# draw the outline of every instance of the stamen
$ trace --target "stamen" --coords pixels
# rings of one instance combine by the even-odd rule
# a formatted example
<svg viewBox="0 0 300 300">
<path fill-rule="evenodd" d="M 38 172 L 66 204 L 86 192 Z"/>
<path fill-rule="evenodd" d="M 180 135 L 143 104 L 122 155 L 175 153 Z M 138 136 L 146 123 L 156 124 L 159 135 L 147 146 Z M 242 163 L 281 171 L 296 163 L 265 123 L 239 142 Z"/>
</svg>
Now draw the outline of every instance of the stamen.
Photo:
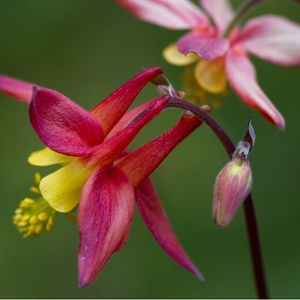
<svg viewBox="0 0 300 300">
<path fill-rule="evenodd" d="M 40 192 L 38 188 L 36 187 L 30 187 L 30 192 L 34 193 L 35 194 L 40 194 Z"/>
<path fill-rule="evenodd" d="M 41 234 L 45 228 L 48 232 L 53 228 L 55 212 L 43 198 L 36 199 L 36 200 L 30 198 L 26 198 L 20 202 L 19 208 L 15 210 L 15 214 L 13 217 L 13 222 L 17 227 L 18 231 L 23 234 L 23 237 L 26 238 L 30 236 L 37 236 Z"/>
<path fill-rule="evenodd" d="M 30 191 L 38 198 L 25 198 L 20 202 L 19 207 L 15 211 L 12 220 L 14 225 L 15 224 L 18 230 L 23 236 L 24 238 L 37 236 L 46 231 L 50 231 L 53 229 L 56 212 L 53 208 L 51 208 L 46 200 L 42 196 L 39 188 L 38 187 L 41 180 L 41 175 L 35 172 L 34 179 L 37 186 L 30 187 Z M 76 216 L 68 212 L 65 216 L 68 222 L 72 224 L 76 224 L 77 220 Z"/>
<path fill-rule="evenodd" d="M 37 174 L 36 172 L 34 176 L 35 182 L 38 186 L 41 180 L 41 177 L 40 173 L 37 172 Z"/>
<path fill-rule="evenodd" d="M 45 229 L 49 231 L 53 228 L 54 224 L 54 218 L 56 211 L 49 206 L 48 202 L 41 197 L 40 191 L 38 187 L 31 187 L 30 190 L 32 193 L 40 196 L 36 199 L 30 198 L 26 198 L 21 201 L 18 208 L 15 211 L 13 218 L 13 224 L 15 224 L 18 230 L 23 236 L 25 238 L 32 236 L 37 236 L 41 234 Z M 35 173 L 34 177 L 36 184 L 40 184 L 41 176 L 39 173 Z"/>
</svg>

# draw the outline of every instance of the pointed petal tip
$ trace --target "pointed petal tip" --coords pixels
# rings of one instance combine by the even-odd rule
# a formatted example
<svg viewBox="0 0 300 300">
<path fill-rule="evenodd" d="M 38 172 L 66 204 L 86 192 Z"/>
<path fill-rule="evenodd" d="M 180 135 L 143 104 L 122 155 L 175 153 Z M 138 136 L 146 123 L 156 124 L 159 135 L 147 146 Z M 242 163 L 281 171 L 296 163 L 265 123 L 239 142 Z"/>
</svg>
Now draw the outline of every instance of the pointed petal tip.
<svg viewBox="0 0 300 300">
<path fill-rule="evenodd" d="M 94 283 L 95 279 L 92 279 L 87 276 L 83 276 L 79 274 L 78 279 L 78 287 L 81 288 L 85 288 L 89 287 Z"/>
<path fill-rule="evenodd" d="M 217 227 L 221 229 L 225 229 L 229 224 L 231 220 L 230 221 L 225 223 L 226 222 L 220 222 L 218 221 L 216 216 L 213 216 L 213 224 L 217 226 Z"/>
<path fill-rule="evenodd" d="M 163 68 L 160 66 L 154 66 L 147 68 L 143 68 L 141 69 L 141 73 L 148 74 L 148 76 L 155 75 L 153 76 L 158 75 L 156 76 L 163 74 L 164 72 Z"/>
<path fill-rule="evenodd" d="M 151 70 L 156 73 L 163 73 L 164 72 L 162 67 L 158 66 L 154 66 L 148 69 L 150 71 Z"/>
<path fill-rule="evenodd" d="M 127 81 L 113 92 L 94 108 L 91 112 L 92 116 L 100 123 L 104 131 L 105 137 L 111 131 L 118 122 L 124 115 L 137 96 L 143 89 L 152 80 L 163 73 L 163 69 L 159 66 L 155 66 L 150 68 L 144 69 L 136 75 Z"/>
<path fill-rule="evenodd" d="M 79 278 L 78 281 L 78 287 L 81 288 L 85 288 L 89 286 L 89 283 L 84 281 Z"/>
<path fill-rule="evenodd" d="M 286 131 L 286 127 L 278 127 L 280 131 L 284 133 Z"/>
<path fill-rule="evenodd" d="M 193 275 L 199 280 L 202 282 L 206 281 L 205 280 L 205 277 L 204 276 L 199 270 L 195 268 L 194 272 L 193 270 Z"/>
<path fill-rule="evenodd" d="M 275 125 L 280 131 L 284 132 L 286 128 L 286 125 L 284 117 L 281 115 L 279 111 L 277 111 L 277 115 L 272 118 L 268 115 L 263 112 L 260 112 L 263 117 L 264 117 L 272 123 L 272 125 Z"/>
<path fill-rule="evenodd" d="M 263 91 L 258 84 L 257 80 L 256 71 L 254 65 L 250 61 L 247 56 L 233 49 L 229 51 L 227 55 L 226 62 L 226 73 L 228 81 L 232 88 L 239 97 L 242 102 L 251 107 L 259 111 L 262 116 L 274 125 L 275 125 L 282 130 L 285 128 L 285 121 L 283 117 L 279 111 L 274 105 Z"/>
<path fill-rule="evenodd" d="M 277 127 L 281 130 L 279 131 L 285 132 L 286 128 L 286 124 L 284 119 L 283 118 L 281 122 L 277 124 Z"/>
</svg>

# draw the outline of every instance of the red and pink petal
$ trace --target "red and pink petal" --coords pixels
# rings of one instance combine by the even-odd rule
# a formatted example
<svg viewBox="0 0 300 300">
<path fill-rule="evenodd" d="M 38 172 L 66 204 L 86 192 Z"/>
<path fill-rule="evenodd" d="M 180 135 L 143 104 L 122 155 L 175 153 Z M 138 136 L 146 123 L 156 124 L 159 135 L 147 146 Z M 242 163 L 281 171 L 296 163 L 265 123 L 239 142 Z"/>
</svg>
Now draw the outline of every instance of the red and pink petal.
<svg viewBox="0 0 300 300">
<path fill-rule="evenodd" d="M 139 19 L 151 23 L 170 29 L 190 29 L 194 28 L 203 23 L 208 23 L 207 18 L 201 10 L 189 0 L 120 0 L 116 0 L 119 4 L 130 12 Z"/>
<path fill-rule="evenodd" d="M 235 42 L 243 47 L 251 53 L 263 59 L 268 60 L 274 63 L 286 66 L 300 65 L 300 25 L 281 16 L 269 15 L 267 16 L 259 17 L 251 20 L 245 25 Z"/>
<path fill-rule="evenodd" d="M 155 239 L 164 251 L 180 265 L 187 270 L 197 277 L 202 280 L 204 279 L 202 274 L 198 270 L 186 253 L 177 238 L 175 233 L 161 204 L 157 196 L 150 180 L 148 178 L 136 188 L 135 193 L 137 203 L 139 211 L 146 225 Z"/>
<path fill-rule="evenodd" d="M 122 169 L 129 178 L 133 185 L 135 187 L 139 186 L 162 162 L 177 145 L 178 144 L 198 127 L 200 126 L 201 122 L 198 118 L 186 112 L 176 125 L 162 135 L 123 157 L 117 165 L 121 169 Z"/>
<path fill-rule="evenodd" d="M 91 111 L 92 116 L 97 120 L 98 120 L 102 127 L 105 135 L 107 135 L 125 113 L 146 84 L 159 75 L 164 71 L 159 67 L 154 67 L 143 71 L 128 81 L 111 94 L 98 105 Z"/>
<path fill-rule="evenodd" d="M 100 169 L 93 174 L 85 185 L 80 203 L 78 219 L 79 223 L 80 243 L 78 256 L 79 278 L 79 283 L 80 287 L 85 287 L 93 283 L 98 275 L 109 260 L 113 253 L 117 251 L 123 246 L 127 239 L 134 210 L 135 198 L 133 188 L 128 178 L 120 169 L 107 166 Z"/>
<path fill-rule="evenodd" d="M 126 112 L 123 116 L 118 122 L 112 129 L 109 133 L 106 139 L 108 139 L 115 135 L 118 132 L 126 127 L 134 118 L 145 110 L 146 110 L 154 105 L 157 100 L 158 99 L 152 99 L 148 101 L 147 101 L 132 109 Z"/>
<path fill-rule="evenodd" d="M 107 163 L 111 162 L 120 156 L 124 152 L 127 147 L 136 136 L 142 128 L 154 118 L 163 110 L 169 99 L 169 96 L 161 96 L 151 101 L 149 106 L 148 104 L 144 110 L 140 111 L 138 109 L 136 114 L 128 125 L 121 130 L 117 132 L 110 138 L 93 149 L 93 152 L 87 158 L 88 163 L 93 165 L 101 163 Z"/>
<path fill-rule="evenodd" d="M 39 137 L 50 149 L 63 154 L 74 156 L 80 156 L 85 155 L 91 152 L 93 147 L 99 144 L 104 138 L 102 129 L 98 122 L 85 110 L 63 95 L 53 90 L 42 88 L 36 88 L 30 107 L 30 120 L 32 125 Z"/>
<path fill-rule="evenodd" d="M 242 101 L 252 108 L 256 109 L 267 119 L 271 122 L 276 125 L 281 129 L 285 129 L 285 123 L 284 119 L 280 113 L 272 103 L 261 89 L 258 84 L 256 80 L 256 73 L 254 67 L 244 53 L 236 50 L 230 50 L 226 58 L 226 68 L 227 78 L 230 84 L 233 89 L 238 95 Z"/>
</svg>

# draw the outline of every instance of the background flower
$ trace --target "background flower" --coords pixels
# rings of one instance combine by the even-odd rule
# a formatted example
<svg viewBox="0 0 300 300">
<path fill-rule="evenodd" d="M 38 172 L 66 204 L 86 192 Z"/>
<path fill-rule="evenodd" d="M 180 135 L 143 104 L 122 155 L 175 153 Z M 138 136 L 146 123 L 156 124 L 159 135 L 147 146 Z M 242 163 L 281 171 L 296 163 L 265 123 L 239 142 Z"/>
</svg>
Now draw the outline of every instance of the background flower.
<svg viewBox="0 0 300 300">
<path fill-rule="evenodd" d="M 235 23 L 231 24 L 235 17 L 235 13 L 231 6 L 230 0 L 199 0 L 205 12 L 188 0 L 180 0 L 176 1 L 168 0 L 117 0 L 118 3 L 140 19 L 164 27 L 172 29 L 189 29 L 188 33 L 183 35 L 175 44 L 165 49 L 164 55 L 168 62 L 178 65 L 187 65 L 196 61 L 196 65 L 192 73 L 198 83 L 203 89 L 213 93 L 219 93 L 224 92 L 227 80 L 232 88 L 246 105 L 258 110 L 265 118 L 283 130 L 285 126 L 285 120 L 257 83 L 256 69 L 248 58 L 248 54 L 254 54 L 261 58 L 283 66 L 300 66 L 300 25 L 284 17 L 275 15 L 266 15 L 249 20 L 243 27 Z M 190 56 L 184 57 L 180 56 L 180 53 Z"/>
</svg>

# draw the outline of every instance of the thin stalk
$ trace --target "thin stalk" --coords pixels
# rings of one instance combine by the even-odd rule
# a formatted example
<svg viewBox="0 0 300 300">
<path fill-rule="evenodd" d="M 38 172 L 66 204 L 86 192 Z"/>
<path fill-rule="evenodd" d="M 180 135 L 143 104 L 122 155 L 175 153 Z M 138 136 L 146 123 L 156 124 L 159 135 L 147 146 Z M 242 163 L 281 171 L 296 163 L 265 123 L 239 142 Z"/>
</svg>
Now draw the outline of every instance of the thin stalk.
<svg viewBox="0 0 300 300">
<path fill-rule="evenodd" d="M 252 262 L 254 273 L 257 292 L 258 298 L 263 299 L 269 299 L 265 275 L 261 247 L 254 206 L 251 194 L 249 194 L 245 201 L 243 206 L 245 214 L 247 229 L 249 243 L 251 252 Z M 194 104 L 185 101 L 175 97 L 171 97 L 170 101 L 168 102 L 167 107 L 175 107 L 191 111 L 203 121 L 211 128 L 218 138 L 223 145 L 231 160 L 232 155 L 235 151 L 235 147 L 230 137 L 218 123 L 207 113 Z"/>
<path fill-rule="evenodd" d="M 230 33 L 237 23 L 246 12 L 253 6 L 264 0 L 246 0 L 238 9 L 235 15 L 229 24 L 224 32 L 223 36 L 226 37 L 228 37 Z"/>
</svg>

